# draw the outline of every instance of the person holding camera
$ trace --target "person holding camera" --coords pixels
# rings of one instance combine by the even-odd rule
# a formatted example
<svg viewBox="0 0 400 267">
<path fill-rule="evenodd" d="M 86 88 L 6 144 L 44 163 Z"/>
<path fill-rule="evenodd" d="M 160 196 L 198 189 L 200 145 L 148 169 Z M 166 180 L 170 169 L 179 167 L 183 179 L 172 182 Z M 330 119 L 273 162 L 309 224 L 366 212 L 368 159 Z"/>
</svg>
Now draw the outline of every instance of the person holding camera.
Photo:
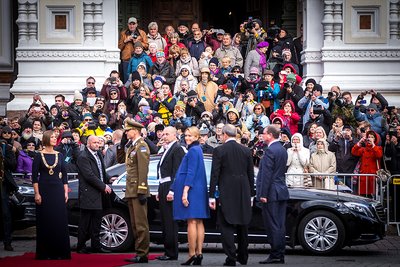
<svg viewBox="0 0 400 267">
<path fill-rule="evenodd" d="M 304 98 L 303 96 L 298 102 L 298 106 L 303 112 L 299 113 L 304 115 L 303 116 L 303 132 L 305 128 L 306 130 L 305 126 L 310 119 L 310 114 L 312 108 L 314 114 L 320 114 L 324 113 L 325 114 L 329 113 L 330 114 L 328 110 L 327 109 L 329 108 L 329 104 L 326 99 L 322 96 L 322 92 L 323 90 L 321 85 L 317 84 L 313 87 L 312 95 L 307 90 L 304 94 Z M 328 130 L 331 123 L 329 123 L 327 129 Z"/>
<path fill-rule="evenodd" d="M 267 35 L 266 31 L 262 28 L 262 23 L 260 19 L 254 19 L 250 16 L 248 20 L 243 22 L 240 26 L 241 39 L 243 43 L 243 49 L 245 49 L 244 56 L 246 58 L 249 52 L 254 49 L 256 48 L 257 44 L 267 39 Z"/>
<path fill-rule="evenodd" d="M 275 110 L 279 109 L 280 107 L 280 103 L 277 99 L 278 93 L 279 95 L 280 89 L 279 84 L 274 81 L 273 79 L 274 75 L 273 71 L 269 70 L 265 70 L 263 74 L 262 79 L 257 85 L 255 89 L 255 91 L 258 97 L 258 101 L 256 102 L 262 103 L 265 109 L 265 113 L 268 117 Z"/>
<path fill-rule="evenodd" d="M 291 100 L 295 105 L 295 111 L 300 115 L 304 114 L 302 109 L 299 105 L 299 101 L 303 98 L 304 98 L 304 93 L 302 88 L 296 84 L 296 78 L 295 74 L 289 74 L 286 76 L 286 80 L 280 90 L 277 96 L 276 95 L 276 99 L 280 101 Z M 286 75 L 280 74 L 281 75 L 285 76 Z"/>
<path fill-rule="evenodd" d="M 298 123 L 300 119 L 300 115 L 295 111 L 295 106 L 292 100 L 285 100 L 282 105 L 282 108 L 277 110 L 270 115 L 270 119 L 272 120 L 276 117 L 278 117 L 282 118 L 283 123 L 282 128 L 288 128 L 290 131 L 291 135 L 292 135 L 298 132 Z"/>
<path fill-rule="evenodd" d="M 78 171 L 76 163 L 80 152 L 78 144 L 74 142 L 74 140 L 71 132 L 69 131 L 64 131 L 61 137 L 61 141 L 59 145 L 55 147 L 55 151 L 57 151 L 63 154 L 65 167 L 67 173 L 77 173 Z"/>
<path fill-rule="evenodd" d="M 176 79 L 174 89 L 175 94 L 181 92 L 181 83 L 182 81 L 186 81 L 188 84 L 188 88 L 186 88 L 186 92 L 185 93 L 192 90 L 194 91 L 195 90 L 198 83 L 196 78 L 192 75 L 192 70 L 189 65 L 182 65 L 179 71 L 179 75 Z"/>
<path fill-rule="evenodd" d="M 389 171 L 393 174 L 399 174 L 400 172 L 400 125 L 397 125 L 395 128 L 388 132 L 390 133 L 386 135 L 385 150 L 385 156 L 390 159 L 388 161 Z"/>
<path fill-rule="evenodd" d="M 140 42 L 142 46 L 146 51 L 148 48 L 148 41 L 146 33 L 138 28 L 138 23 L 136 18 L 130 17 L 128 20 L 127 29 L 123 30 L 120 34 L 119 42 L 118 43 L 118 47 L 121 51 L 121 57 L 123 73 L 123 82 L 125 83 L 128 79 L 129 75 L 128 68 L 129 62 L 135 49 L 134 48 L 134 44 Z"/>
<path fill-rule="evenodd" d="M 114 130 L 118 129 L 122 129 L 123 121 L 128 117 L 132 117 L 132 114 L 128 113 L 126 104 L 125 103 L 122 99 L 118 101 L 117 110 L 113 110 L 110 112 L 109 123 L 108 121 L 108 126 Z"/>
<path fill-rule="evenodd" d="M 243 93 L 239 93 L 239 95 L 237 99 L 235 107 L 239 112 L 242 121 L 246 121 L 248 117 L 252 115 L 253 114 L 254 106 L 258 103 L 254 100 L 256 99 L 256 94 L 254 90 L 247 90 L 247 91 Z"/>
<path fill-rule="evenodd" d="M 361 107 L 361 100 L 357 100 L 355 107 L 353 111 L 354 116 L 358 122 L 365 121 L 369 122 L 371 126 L 372 130 L 382 137 L 386 137 L 386 134 L 388 127 L 386 120 L 387 119 L 384 119 L 378 108 L 376 104 L 372 103 L 366 108 L 365 112 L 361 112 L 360 105 Z"/>
<path fill-rule="evenodd" d="M 185 128 L 192 126 L 192 122 L 191 118 L 187 117 L 185 113 L 185 103 L 181 101 L 178 101 L 174 108 L 173 117 L 170 119 L 169 124 L 170 126 L 174 126 L 178 123 L 182 123 Z"/>
<path fill-rule="evenodd" d="M 165 126 L 169 126 L 169 121 L 173 114 L 174 108 L 176 104 L 176 99 L 173 98 L 171 92 L 170 87 L 169 85 L 164 83 L 161 88 L 161 89 L 157 90 L 157 93 L 156 98 L 153 105 L 153 110 L 160 114 L 162 119 Z"/>
<path fill-rule="evenodd" d="M 353 130 L 350 125 L 346 124 L 341 127 L 341 130 L 335 132 L 334 136 L 328 147 L 329 151 L 334 152 L 335 154 L 337 165 L 337 173 L 353 173 L 356 166 L 359 160 L 359 158 L 353 155 L 351 152 L 354 146 L 358 143 L 358 139 L 353 136 Z M 351 176 L 339 176 L 338 178 L 348 187 L 352 188 L 351 180 Z"/>
<path fill-rule="evenodd" d="M 346 91 L 341 94 L 341 96 L 333 101 L 332 114 L 333 117 L 342 117 L 345 122 L 354 128 L 358 127 L 358 124 L 354 116 L 353 111 L 355 107 L 355 106 L 352 101 L 352 96 L 350 92 Z"/>
<path fill-rule="evenodd" d="M 210 69 L 208 68 L 202 68 L 201 71 L 201 78 L 196 88 L 196 92 L 200 101 L 204 104 L 206 111 L 212 112 L 215 107 L 215 103 L 214 100 L 216 99 L 218 90 L 218 85 L 214 82 L 211 80 Z"/>
<path fill-rule="evenodd" d="M 288 157 L 287 165 L 288 169 L 287 170 L 287 174 L 297 174 L 304 173 L 307 169 L 309 164 L 310 158 L 310 152 L 308 148 L 304 147 L 303 142 L 303 136 L 299 133 L 295 133 L 291 138 L 291 147 L 287 149 Z M 305 175 L 286 175 L 286 185 L 291 187 L 295 187 L 312 186 L 312 181 L 307 179 Z"/>
<path fill-rule="evenodd" d="M 247 117 L 246 124 L 247 129 L 250 131 L 252 140 L 255 136 L 255 129 L 260 126 L 264 128 L 270 124 L 270 120 L 269 119 L 265 114 L 265 109 L 263 105 L 259 103 L 258 103 L 254 106 L 253 111 L 253 115 Z"/>
<path fill-rule="evenodd" d="M 200 124 L 199 122 L 202 117 L 202 115 L 205 111 L 205 109 L 204 104 L 200 101 L 199 100 L 196 92 L 194 91 L 189 91 L 187 94 L 187 98 L 185 112 L 187 117 L 191 118 L 192 125 L 195 125 Z M 210 112 L 209 112 L 211 116 L 212 116 Z"/>
<path fill-rule="evenodd" d="M 367 132 L 365 136 L 361 138 L 357 144 L 352 147 L 351 153 L 355 156 L 360 158 L 360 167 L 359 174 L 376 174 L 380 166 L 380 161 L 383 155 L 383 151 L 380 145 L 379 146 L 380 138 L 379 134 L 372 130 Z M 358 194 L 370 197 L 376 193 L 375 177 L 360 176 L 359 179 Z"/>
<path fill-rule="evenodd" d="M 117 88 L 118 90 L 119 95 L 119 99 L 124 99 L 124 101 L 127 97 L 127 92 L 123 82 L 120 79 L 119 72 L 116 70 L 112 70 L 110 73 L 109 78 L 107 78 L 103 84 L 100 94 L 100 95 L 104 97 L 106 101 L 110 100 L 111 96 L 111 92 L 110 92 L 112 88 Z"/>
</svg>

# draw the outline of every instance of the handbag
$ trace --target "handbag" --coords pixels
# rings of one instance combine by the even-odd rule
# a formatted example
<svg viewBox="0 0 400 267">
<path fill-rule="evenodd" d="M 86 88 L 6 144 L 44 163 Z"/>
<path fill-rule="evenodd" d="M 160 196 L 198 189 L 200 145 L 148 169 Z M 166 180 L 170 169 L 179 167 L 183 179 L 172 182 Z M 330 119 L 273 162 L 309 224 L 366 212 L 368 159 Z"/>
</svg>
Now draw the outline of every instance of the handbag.
<svg viewBox="0 0 400 267">
<path fill-rule="evenodd" d="M 380 169 L 379 162 L 380 161 L 376 160 L 377 168 L 378 169 L 376 173 L 377 174 L 377 178 L 381 181 L 385 183 L 387 182 L 391 175 L 390 171 L 387 170 L 385 162 L 384 163 L 384 169 Z"/>
</svg>

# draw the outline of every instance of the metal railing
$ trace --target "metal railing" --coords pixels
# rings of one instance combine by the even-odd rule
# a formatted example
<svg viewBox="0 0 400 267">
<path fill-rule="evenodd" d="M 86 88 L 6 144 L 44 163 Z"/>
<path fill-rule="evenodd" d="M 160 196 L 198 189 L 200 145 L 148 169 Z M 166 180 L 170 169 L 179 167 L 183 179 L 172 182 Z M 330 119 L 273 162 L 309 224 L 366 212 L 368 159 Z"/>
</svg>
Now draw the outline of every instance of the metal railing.
<svg viewBox="0 0 400 267">
<path fill-rule="evenodd" d="M 15 178 L 30 180 L 32 179 L 32 174 L 30 173 L 12 173 L 12 176 Z M 67 173 L 68 180 L 77 179 L 78 173 Z"/>
<path fill-rule="evenodd" d="M 337 190 L 346 192 L 350 192 L 357 195 L 361 195 L 379 201 L 383 205 L 383 198 L 386 187 L 386 183 L 376 174 L 365 174 L 343 173 L 286 173 L 286 182 L 288 186 L 295 187 L 309 187 L 322 189 Z"/>
<path fill-rule="evenodd" d="M 390 225 L 395 225 L 397 229 L 397 233 L 400 237 L 400 205 L 399 201 L 400 201 L 399 197 L 398 190 L 400 190 L 400 174 L 395 174 L 390 176 L 387 182 L 386 202 L 387 218 L 387 224 Z"/>
</svg>

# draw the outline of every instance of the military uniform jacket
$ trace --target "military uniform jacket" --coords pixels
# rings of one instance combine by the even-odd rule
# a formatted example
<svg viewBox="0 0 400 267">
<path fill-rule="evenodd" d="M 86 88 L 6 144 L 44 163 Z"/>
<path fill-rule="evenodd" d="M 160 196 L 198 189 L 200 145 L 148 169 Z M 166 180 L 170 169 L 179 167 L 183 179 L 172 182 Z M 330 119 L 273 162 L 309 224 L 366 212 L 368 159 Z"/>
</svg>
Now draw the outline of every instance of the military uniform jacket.
<svg viewBox="0 0 400 267">
<path fill-rule="evenodd" d="M 149 148 L 145 141 L 140 137 L 136 142 L 129 147 L 126 152 L 126 168 L 127 174 L 125 198 L 131 198 L 138 197 L 138 194 L 143 194 L 149 197 L 149 191 L 147 179 L 148 174 L 150 153 Z"/>
</svg>

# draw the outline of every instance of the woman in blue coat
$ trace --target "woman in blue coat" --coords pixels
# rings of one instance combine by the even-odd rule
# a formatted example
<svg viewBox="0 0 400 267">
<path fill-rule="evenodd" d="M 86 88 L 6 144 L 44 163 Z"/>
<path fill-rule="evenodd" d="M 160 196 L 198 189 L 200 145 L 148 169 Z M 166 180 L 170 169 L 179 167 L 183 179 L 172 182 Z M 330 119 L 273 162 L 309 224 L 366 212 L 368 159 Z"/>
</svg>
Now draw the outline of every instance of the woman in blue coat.
<svg viewBox="0 0 400 267">
<path fill-rule="evenodd" d="M 189 250 L 189 259 L 180 265 L 189 265 L 192 263 L 195 265 L 201 265 L 202 257 L 202 247 L 204 239 L 204 225 L 202 219 L 209 218 L 207 183 L 203 154 L 199 142 L 200 133 L 198 127 L 189 127 L 185 132 L 185 140 L 188 146 L 188 151 L 181 163 L 176 175 L 173 186 L 174 195 L 173 206 L 173 212 L 174 220 L 187 220 L 187 226 Z"/>
</svg>

